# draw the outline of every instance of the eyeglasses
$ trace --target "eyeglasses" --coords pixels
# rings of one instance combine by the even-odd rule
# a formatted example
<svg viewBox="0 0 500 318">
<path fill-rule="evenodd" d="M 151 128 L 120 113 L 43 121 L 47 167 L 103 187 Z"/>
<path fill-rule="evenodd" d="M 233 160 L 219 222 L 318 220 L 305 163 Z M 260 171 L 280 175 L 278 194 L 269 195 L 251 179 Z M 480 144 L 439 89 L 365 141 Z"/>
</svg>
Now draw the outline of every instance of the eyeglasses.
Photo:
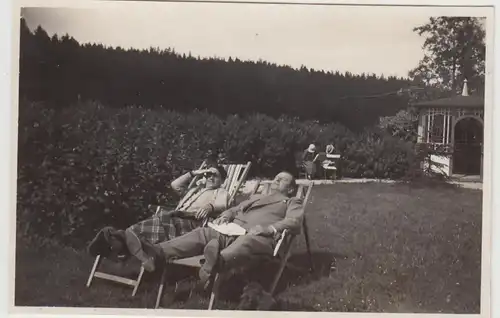
<svg viewBox="0 0 500 318">
<path fill-rule="evenodd" d="M 215 177 L 218 177 L 219 175 L 215 173 L 211 172 L 207 172 L 202 175 L 206 178 L 213 177 L 211 176 Z"/>
</svg>

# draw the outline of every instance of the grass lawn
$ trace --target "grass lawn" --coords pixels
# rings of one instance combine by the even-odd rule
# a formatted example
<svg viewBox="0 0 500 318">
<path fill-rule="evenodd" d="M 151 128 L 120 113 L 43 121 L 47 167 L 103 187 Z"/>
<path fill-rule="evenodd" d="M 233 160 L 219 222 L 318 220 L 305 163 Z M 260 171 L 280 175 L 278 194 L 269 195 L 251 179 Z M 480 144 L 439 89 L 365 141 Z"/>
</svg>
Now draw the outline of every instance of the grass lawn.
<svg viewBox="0 0 500 318">
<path fill-rule="evenodd" d="M 369 184 L 335 184 L 315 187 L 306 211 L 316 269 L 315 273 L 294 269 L 285 270 L 277 295 L 282 310 L 327 311 L 479 313 L 480 305 L 482 191 L 462 189 L 445 186 L 416 188 L 401 184 Z M 16 306 L 65 306 L 141 308 L 153 307 L 157 291 L 156 276 L 146 274 L 135 298 L 130 297 L 132 288 L 96 279 L 88 290 L 85 285 L 93 260 L 83 252 L 55 245 L 39 247 L 22 239 L 17 239 L 15 299 Z M 241 277 L 233 277 L 221 292 L 221 301 L 218 307 L 222 309 L 234 308 L 243 285 Z M 291 263 L 300 268 L 307 265 L 303 235 L 295 245 Z M 196 296 L 184 302 L 178 301 L 170 308 L 206 309 L 207 300 Z M 275 268 L 266 266 L 258 273 L 263 284 L 269 280 Z M 245 277 L 256 277 L 256 272 Z"/>
</svg>

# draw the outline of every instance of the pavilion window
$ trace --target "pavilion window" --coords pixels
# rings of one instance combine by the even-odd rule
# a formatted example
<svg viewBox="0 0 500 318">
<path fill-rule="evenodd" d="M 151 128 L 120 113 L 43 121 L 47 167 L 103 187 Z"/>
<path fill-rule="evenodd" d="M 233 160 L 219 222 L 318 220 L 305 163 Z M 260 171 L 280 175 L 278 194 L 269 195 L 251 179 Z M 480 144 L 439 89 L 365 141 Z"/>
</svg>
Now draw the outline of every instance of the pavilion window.
<svg viewBox="0 0 500 318">
<path fill-rule="evenodd" d="M 430 134 L 430 141 L 433 143 L 438 143 L 440 144 L 444 142 L 443 137 L 444 131 L 444 127 L 445 119 L 444 115 L 434 115 L 432 118 Z"/>
<path fill-rule="evenodd" d="M 435 109 L 430 109 L 427 114 L 425 122 L 426 125 L 427 135 L 426 141 L 429 143 L 440 144 L 447 144 L 451 142 L 451 127 L 452 125 L 451 120 L 451 116 L 448 111 L 437 110 Z"/>
</svg>

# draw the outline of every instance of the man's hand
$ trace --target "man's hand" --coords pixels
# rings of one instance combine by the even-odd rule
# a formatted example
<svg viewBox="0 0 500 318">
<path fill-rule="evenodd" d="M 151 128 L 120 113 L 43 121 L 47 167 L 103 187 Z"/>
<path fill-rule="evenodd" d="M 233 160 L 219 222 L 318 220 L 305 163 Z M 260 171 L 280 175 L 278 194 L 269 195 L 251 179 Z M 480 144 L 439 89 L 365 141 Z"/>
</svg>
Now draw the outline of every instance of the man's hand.
<svg viewBox="0 0 500 318">
<path fill-rule="evenodd" d="M 212 223 L 216 225 L 221 225 L 219 224 L 227 223 L 229 222 L 229 218 L 223 216 L 219 216 L 221 217 L 216 218 Z"/>
<path fill-rule="evenodd" d="M 273 236 L 274 235 L 274 231 L 271 226 L 266 227 L 260 226 L 262 225 L 257 225 L 249 230 L 248 234 L 253 235 L 269 236 Z"/>
<path fill-rule="evenodd" d="M 195 216 L 197 220 L 205 219 L 212 211 L 212 207 L 210 204 L 206 205 L 206 206 L 199 209 Z"/>
</svg>

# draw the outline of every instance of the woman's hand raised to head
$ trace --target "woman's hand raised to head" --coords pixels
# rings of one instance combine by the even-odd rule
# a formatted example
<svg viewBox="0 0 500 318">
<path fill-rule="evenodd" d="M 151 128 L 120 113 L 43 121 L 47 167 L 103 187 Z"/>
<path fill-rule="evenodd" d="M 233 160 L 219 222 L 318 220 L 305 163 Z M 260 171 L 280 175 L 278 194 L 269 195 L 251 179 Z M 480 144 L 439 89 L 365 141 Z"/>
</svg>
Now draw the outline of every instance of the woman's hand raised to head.
<svg viewBox="0 0 500 318">
<path fill-rule="evenodd" d="M 194 174 L 194 176 L 203 175 L 205 173 L 209 172 L 211 170 L 209 169 L 198 169 L 200 170 L 195 170 L 191 172 L 193 176 Z"/>
</svg>

